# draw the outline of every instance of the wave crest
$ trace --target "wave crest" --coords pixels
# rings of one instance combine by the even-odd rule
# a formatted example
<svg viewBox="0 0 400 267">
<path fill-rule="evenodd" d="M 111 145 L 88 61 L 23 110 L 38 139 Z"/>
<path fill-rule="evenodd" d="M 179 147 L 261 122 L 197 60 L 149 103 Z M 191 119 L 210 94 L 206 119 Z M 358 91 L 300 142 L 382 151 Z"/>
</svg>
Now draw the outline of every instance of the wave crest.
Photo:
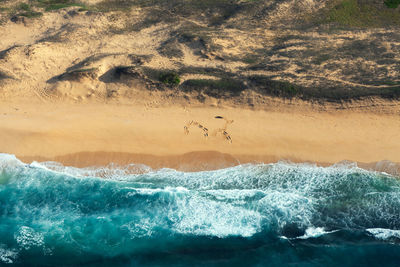
<svg viewBox="0 0 400 267">
<path fill-rule="evenodd" d="M 11 156 L 0 156 L 0 232 L 0 237 L 5 247 L 1 255 L 3 262 L 11 261 L 24 251 L 46 254 L 51 247 L 51 254 L 60 255 L 64 253 L 76 254 L 89 252 L 95 255 L 119 255 L 154 250 L 153 241 L 157 240 L 158 248 L 168 249 L 173 239 L 183 246 L 192 242 L 194 238 L 226 239 L 231 238 L 261 238 L 267 242 L 274 242 L 283 236 L 291 240 L 306 241 L 338 231 L 349 233 L 363 230 L 379 239 L 384 239 L 388 236 L 398 238 L 398 230 L 383 230 L 381 229 L 400 229 L 400 181 L 388 175 L 362 170 L 353 165 L 342 164 L 324 168 L 308 164 L 292 164 L 284 162 L 273 164 L 242 165 L 222 170 L 188 173 L 168 169 L 154 170 L 141 166 L 134 165 L 125 169 L 81 169 L 65 167 L 55 163 L 43 163 L 24 164 Z"/>
</svg>

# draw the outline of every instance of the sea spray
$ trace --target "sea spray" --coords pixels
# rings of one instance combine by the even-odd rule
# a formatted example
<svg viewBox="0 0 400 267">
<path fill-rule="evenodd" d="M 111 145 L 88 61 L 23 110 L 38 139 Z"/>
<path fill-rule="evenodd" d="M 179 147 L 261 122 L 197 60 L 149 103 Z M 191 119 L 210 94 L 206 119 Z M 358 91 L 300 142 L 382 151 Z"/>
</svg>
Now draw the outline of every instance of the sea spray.
<svg viewBox="0 0 400 267">
<path fill-rule="evenodd" d="M 322 265 L 382 263 L 382 254 L 384 263 L 388 266 L 400 263 L 400 180 L 387 174 L 366 171 L 351 164 L 323 167 L 307 164 L 294 164 L 283 162 L 272 164 L 248 164 L 220 170 L 188 173 L 169 169 L 153 170 L 143 165 L 111 166 L 104 168 L 80 168 L 65 167 L 55 162 L 25 164 L 10 155 L 0 154 L 0 264 L 29 265 L 85 265 L 89 266 L 128 265 L 193 265 L 245 264 L 256 265 L 271 264 Z"/>
</svg>

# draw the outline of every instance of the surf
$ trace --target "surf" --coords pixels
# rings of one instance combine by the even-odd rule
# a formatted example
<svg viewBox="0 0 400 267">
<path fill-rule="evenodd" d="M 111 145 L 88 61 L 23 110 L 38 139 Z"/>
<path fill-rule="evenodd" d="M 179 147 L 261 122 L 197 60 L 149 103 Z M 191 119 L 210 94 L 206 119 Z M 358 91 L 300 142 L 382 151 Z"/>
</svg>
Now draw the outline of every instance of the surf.
<svg viewBox="0 0 400 267">
<path fill-rule="evenodd" d="M 182 172 L 171 169 L 154 170 L 144 165 L 114 166 L 99 168 L 72 168 L 53 162 L 24 164 L 12 155 L 0 154 L 0 262 L 4 264 L 35 265 L 57 263 L 62 257 L 67 265 L 82 265 L 118 263 L 123 264 L 159 264 L 154 258 L 165 259 L 164 263 L 175 264 L 179 257 L 187 263 L 197 263 L 206 254 L 212 266 L 222 259 L 238 263 L 248 259 L 244 252 L 256 254 L 255 263 L 260 264 L 268 259 L 280 263 L 301 263 L 311 246 L 332 256 L 338 252 L 327 245 L 364 255 L 373 247 L 390 247 L 389 251 L 400 251 L 400 179 L 384 173 L 367 171 L 359 168 L 354 164 L 340 164 L 327 167 L 320 167 L 310 164 L 296 164 L 285 162 L 270 164 L 248 164 L 214 171 L 192 172 Z M 273 251 L 279 251 L 291 257 L 274 258 Z M 388 262 L 397 260 L 400 254 L 389 253 Z M 354 244 L 363 248 L 358 251 Z M 315 255 L 319 262 L 325 261 Z"/>
</svg>

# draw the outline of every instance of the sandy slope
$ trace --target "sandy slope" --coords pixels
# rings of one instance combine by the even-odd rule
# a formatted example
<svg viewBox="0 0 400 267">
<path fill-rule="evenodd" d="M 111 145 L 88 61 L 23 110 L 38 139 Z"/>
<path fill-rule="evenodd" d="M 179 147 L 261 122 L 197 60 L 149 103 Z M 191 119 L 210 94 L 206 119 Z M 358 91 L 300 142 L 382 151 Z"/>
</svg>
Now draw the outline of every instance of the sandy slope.
<svg viewBox="0 0 400 267">
<path fill-rule="evenodd" d="M 317 27 L 304 30 L 274 27 L 285 23 L 283 18 L 295 16 L 287 10 L 299 10 L 291 6 L 301 5 L 300 10 L 311 12 L 312 7 L 321 7 L 321 1 L 297 1 L 287 0 L 267 10 L 264 18 L 248 20 L 247 14 L 238 15 L 227 20 L 227 26 L 210 26 L 199 17 L 183 17 L 171 22 L 150 23 L 139 27 L 154 10 L 134 8 L 128 13 L 116 12 L 105 13 L 80 11 L 77 6 L 44 13 L 42 17 L 33 19 L 21 17 L 15 23 L 9 20 L 0 25 L 0 100 L 18 96 L 36 96 L 46 99 L 64 99 L 83 102 L 94 99 L 103 101 L 112 98 L 135 100 L 131 93 L 132 87 L 113 76 L 116 67 L 131 66 L 140 70 L 147 68 L 164 71 L 181 71 L 181 86 L 188 79 L 216 79 L 232 77 L 247 84 L 256 76 L 282 81 L 323 90 L 345 90 L 351 88 L 376 92 L 398 86 L 400 41 L 397 28 L 378 28 L 336 31 L 322 30 Z M 96 69 L 89 79 L 61 76 L 70 72 L 87 69 Z M 267 92 L 272 89 L 258 84 L 261 89 Z M 136 81 L 135 89 L 140 89 L 140 81 Z M 204 74 L 209 68 L 217 71 Z M 136 58 L 142 58 L 144 62 L 138 63 Z M 257 26 L 245 24 L 252 22 Z M 249 97 L 250 102 L 256 101 Z"/>
</svg>

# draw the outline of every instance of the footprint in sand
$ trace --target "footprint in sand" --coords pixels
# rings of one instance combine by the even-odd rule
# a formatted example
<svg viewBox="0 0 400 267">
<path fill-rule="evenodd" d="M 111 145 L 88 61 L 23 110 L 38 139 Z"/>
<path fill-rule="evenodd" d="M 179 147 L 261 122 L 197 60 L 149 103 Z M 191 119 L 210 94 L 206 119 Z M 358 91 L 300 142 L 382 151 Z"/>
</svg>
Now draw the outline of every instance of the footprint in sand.
<svg viewBox="0 0 400 267">
<path fill-rule="evenodd" d="M 232 139 L 230 135 L 227 131 L 228 125 L 232 124 L 234 121 L 221 116 L 215 116 L 215 119 L 220 119 L 225 120 L 225 125 L 221 128 L 215 129 L 217 130 L 212 131 L 211 136 L 215 136 L 215 137 L 219 134 L 221 134 L 228 142 L 232 143 Z M 207 128 L 198 122 L 192 120 L 184 126 L 184 131 L 185 135 L 189 135 L 189 130 L 192 126 L 200 128 L 203 132 L 204 137 L 209 137 L 209 132 L 208 128 Z"/>
<path fill-rule="evenodd" d="M 146 102 L 146 103 L 144 104 L 145 110 L 148 110 L 152 108 L 157 108 L 160 104 L 160 102 L 155 100 L 153 101 Z"/>
</svg>

